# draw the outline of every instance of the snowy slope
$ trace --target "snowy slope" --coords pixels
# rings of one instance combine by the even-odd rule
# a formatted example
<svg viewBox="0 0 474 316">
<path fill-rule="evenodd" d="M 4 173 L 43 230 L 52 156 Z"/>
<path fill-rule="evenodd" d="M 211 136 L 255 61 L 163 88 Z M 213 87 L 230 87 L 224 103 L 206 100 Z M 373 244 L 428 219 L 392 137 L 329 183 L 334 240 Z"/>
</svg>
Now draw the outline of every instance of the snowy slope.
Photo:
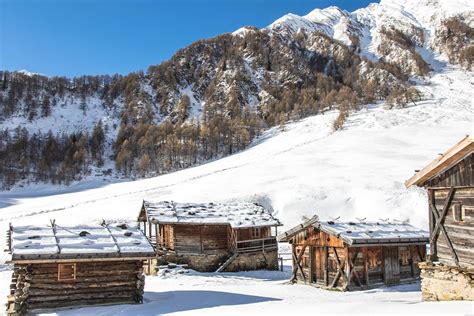
<svg viewBox="0 0 474 316">
<path fill-rule="evenodd" d="M 190 201 L 257 200 L 274 209 L 275 215 L 288 227 L 300 221 L 302 216 L 310 216 L 316 212 L 323 218 L 342 216 L 345 220 L 357 217 L 410 219 L 412 224 L 426 228 L 426 215 L 423 211 L 427 207 L 423 190 L 405 188 L 403 182 L 412 175 L 415 169 L 419 169 L 455 143 L 465 135 L 473 132 L 473 97 L 472 88 L 474 84 L 473 73 L 447 68 L 431 78 L 429 83 L 419 87 L 425 93 L 425 100 L 414 106 L 404 109 L 386 110 L 383 104 L 372 105 L 350 116 L 343 131 L 332 133 L 332 123 L 338 113 L 330 112 L 287 125 L 284 132 L 272 128 L 250 148 L 238 154 L 197 167 L 154 178 L 106 185 L 99 182 L 78 185 L 77 192 L 61 194 L 61 187 L 36 186 L 0 193 L 0 224 L 5 225 L 11 221 L 20 224 L 35 223 L 55 218 L 60 222 L 96 222 L 103 218 L 135 220 L 143 199 L 154 200 L 172 199 L 176 201 Z M 74 191 L 75 187 L 67 187 L 68 192 Z"/>
<path fill-rule="evenodd" d="M 403 219 L 410 219 L 411 223 L 426 229 L 427 209 L 425 192 L 416 188 L 406 189 L 402 183 L 412 175 L 414 169 L 419 169 L 474 129 L 473 91 L 474 81 L 473 73 L 447 68 L 431 78 L 428 84 L 421 87 L 427 99 L 407 109 L 385 110 L 383 104 L 372 105 L 350 116 L 344 130 L 333 133 L 330 126 L 337 114 L 331 112 L 286 125 L 285 131 L 270 130 L 247 151 L 197 167 L 151 179 L 105 185 L 90 183 L 62 189 L 70 191 L 63 194 L 57 187 L 37 186 L 0 194 L 0 230 L 5 230 L 8 222 L 16 224 L 44 224 L 54 217 L 59 224 L 97 223 L 101 218 L 135 220 L 143 199 L 190 201 L 257 200 L 270 207 L 287 228 L 301 221 L 301 217 L 318 214 L 323 218 L 340 217 L 349 220 L 355 217 Z M 240 313 L 286 315 L 293 312 L 310 313 L 317 304 L 319 314 L 346 313 L 415 315 L 421 313 L 448 315 L 472 313 L 472 302 L 454 302 L 422 303 L 418 284 L 358 292 L 341 293 L 322 290 L 302 285 L 287 285 L 291 262 L 286 260 L 285 272 L 267 271 L 214 274 L 187 273 L 183 274 L 166 274 L 159 277 L 147 277 L 144 304 L 108 306 L 56 311 L 60 315 L 94 314 L 107 315 L 127 314 L 144 315 L 222 315 L 234 313 L 237 306 Z M 9 265 L 0 265 L 0 299 L 6 298 L 11 271 Z M 2 261 L 9 257 L 3 253 Z"/>
</svg>

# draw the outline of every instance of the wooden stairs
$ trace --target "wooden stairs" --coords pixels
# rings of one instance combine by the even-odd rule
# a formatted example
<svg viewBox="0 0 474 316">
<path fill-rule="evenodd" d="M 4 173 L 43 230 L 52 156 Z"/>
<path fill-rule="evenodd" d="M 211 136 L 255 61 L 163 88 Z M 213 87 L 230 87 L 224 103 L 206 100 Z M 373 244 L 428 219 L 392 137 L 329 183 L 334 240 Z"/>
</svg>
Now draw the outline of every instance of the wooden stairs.
<svg viewBox="0 0 474 316">
<path fill-rule="evenodd" d="M 237 253 L 235 253 L 225 261 L 215 272 L 219 273 L 224 271 L 230 264 L 234 259 L 238 257 L 239 254 Z"/>
</svg>

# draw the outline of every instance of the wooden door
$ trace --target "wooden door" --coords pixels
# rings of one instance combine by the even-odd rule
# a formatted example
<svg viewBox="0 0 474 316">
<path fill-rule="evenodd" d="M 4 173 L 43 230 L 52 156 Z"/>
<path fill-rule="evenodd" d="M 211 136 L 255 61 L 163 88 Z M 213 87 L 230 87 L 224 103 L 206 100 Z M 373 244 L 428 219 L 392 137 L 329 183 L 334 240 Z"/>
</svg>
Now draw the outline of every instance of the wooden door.
<svg viewBox="0 0 474 316">
<path fill-rule="evenodd" d="M 311 257 L 312 255 L 311 262 L 311 282 L 314 283 L 319 282 L 323 282 L 324 274 L 323 276 L 322 263 L 322 251 L 321 247 L 311 247 Z"/>
<path fill-rule="evenodd" d="M 398 247 L 384 247 L 383 253 L 384 255 L 384 278 L 385 284 L 398 284 L 400 281 L 400 273 L 399 258 Z"/>
</svg>

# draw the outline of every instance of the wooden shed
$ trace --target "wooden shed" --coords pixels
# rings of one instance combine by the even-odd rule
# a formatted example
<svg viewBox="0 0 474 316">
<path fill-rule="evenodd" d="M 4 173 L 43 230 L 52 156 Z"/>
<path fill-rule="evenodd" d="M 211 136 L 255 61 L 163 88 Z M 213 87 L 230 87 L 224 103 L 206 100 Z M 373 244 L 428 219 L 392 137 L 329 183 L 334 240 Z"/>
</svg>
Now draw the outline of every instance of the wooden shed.
<svg viewBox="0 0 474 316">
<path fill-rule="evenodd" d="M 277 232 L 276 227 L 282 224 L 275 218 L 263 206 L 253 203 L 238 202 L 230 203 L 179 203 L 166 201 L 154 202 L 143 201 L 138 219 L 139 225 L 155 247 L 158 255 L 157 263 L 161 264 L 169 262 L 183 263 L 198 271 L 231 271 L 265 269 L 278 269 L 278 250 L 276 236 Z"/>
<path fill-rule="evenodd" d="M 474 141 L 471 136 L 467 136 L 461 141 L 418 172 L 406 182 L 406 187 L 417 186 L 426 188 L 428 201 L 427 215 L 429 219 L 430 233 L 430 254 L 426 263 L 422 265 L 423 289 L 423 299 L 430 300 L 466 299 L 474 300 L 473 280 L 474 276 Z"/>
<path fill-rule="evenodd" d="M 75 226 L 71 227 L 59 226 L 52 221 L 52 225 L 38 226 L 10 226 L 8 234 L 8 245 L 13 265 L 13 271 L 7 307 L 7 314 L 23 314 L 32 310 L 101 304 L 142 303 L 144 285 L 143 262 L 155 254 L 153 247 L 138 228 L 120 225 Z"/>
<path fill-rule="evenodd" d="M 389 285 L 412 282 L 419 277 L 417 262 L 423 261 L 425 257 L 426 245 L 428 241 L 428 233 L 405 223 L 321 221 L 315 216 L 309 220 L 278 236 L 279 242 L 289 242 L 292 246 L 293 265 L 292 282 L 301 282 L 325 288 L 336 288 L 342 290 L 364 289 L 384 285 Z"/>
</svg>

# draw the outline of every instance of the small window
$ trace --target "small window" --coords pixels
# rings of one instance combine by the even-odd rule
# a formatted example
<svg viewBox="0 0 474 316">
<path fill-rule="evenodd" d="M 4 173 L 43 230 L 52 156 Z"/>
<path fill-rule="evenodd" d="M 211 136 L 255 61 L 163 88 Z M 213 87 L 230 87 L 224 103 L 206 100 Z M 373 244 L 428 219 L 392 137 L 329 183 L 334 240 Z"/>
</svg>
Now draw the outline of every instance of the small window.
<svg viewBox="0 0 474 316">
<path fill-rule="evenodd" d="M 454 221 L 459 222 L 460 222 L 464 221 L 465 215 L 465 208 L 460 203 L 456 203 L 451 206 Z"/>
<path fill-rule="evenodd" d="M 76 264 L 74 263 L 70 263 L 66 264 L 58 264 L 58 281 L 68 281 L 75 280 L 76 278 Z"/>
<path fill-rule="evenodd" d="M 260 238 L 261 234 L 261 229 L 259 228 L 251 228 L 251 238 Z"/>
<path fill-rule="evenodd" d="M 403 266 L 409 265 L 410 263 L 410 251 L 408 250 L 400 250 L 400 264 Z"/>
</svg>

